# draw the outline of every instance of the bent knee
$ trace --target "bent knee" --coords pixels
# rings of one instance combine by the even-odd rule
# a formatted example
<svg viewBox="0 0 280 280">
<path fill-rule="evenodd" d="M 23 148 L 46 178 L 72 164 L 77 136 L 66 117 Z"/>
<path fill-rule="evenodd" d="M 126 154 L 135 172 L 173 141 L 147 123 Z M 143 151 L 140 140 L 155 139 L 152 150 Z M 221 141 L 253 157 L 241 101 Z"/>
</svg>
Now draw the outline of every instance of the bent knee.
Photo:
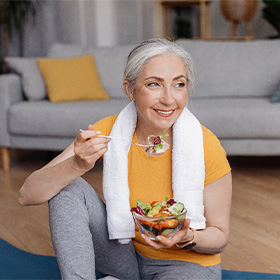
<svg viewBox="0 0 280 280">
<path fill-rule="evenodd" d="M 56 195 L 51 199 L 49 201 L 49 205 L 52 206 L 55 204 L 59 203 L 59 204 L 68 200 L 71 201 L 78 199 L 83 199 L 84 201 L 84 193 L 88 191 L 89 188 L 93 189 L 92 188 L 84 179 L 79 177 L 66 186 Z"/>
<path fill-rule="evenodd" d="M 102 200 L 100 198 L 91 185 L 86 181 L 83 178 L 79 177 L 66 186 L 55 196 L 49 201 L 49 207 L 55 207 L 57 204 L 59 208 L 68 203 L 75 204 L 75 202 L 83 202 L 81 203 L 85 205 L 86 201 L 98 200 Z"/>
</svg>

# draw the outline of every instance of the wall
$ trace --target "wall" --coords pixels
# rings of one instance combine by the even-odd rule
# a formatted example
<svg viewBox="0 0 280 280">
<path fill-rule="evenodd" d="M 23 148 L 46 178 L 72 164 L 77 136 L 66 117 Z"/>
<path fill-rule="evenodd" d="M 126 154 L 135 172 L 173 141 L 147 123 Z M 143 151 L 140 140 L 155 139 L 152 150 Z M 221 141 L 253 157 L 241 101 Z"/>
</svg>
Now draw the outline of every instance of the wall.
<svg viewBox="0 0 280 280">
<path fill-rule="evenodd" d="M 126 44 L 135 44 L 145 39 L 157 36 L 158 27 L 157 24 L 157 5 L 156 0 L 54 0 L 50 1 L 44 1 L 41 9 L 37 11 L 36 26 L 29 24 L 25 33 L 25 56 L 45 56 L 52 43 L 56 42 L 82 44 L 87 44 L 98 47 L 119 45 Z M 219 0 L 214 0 L 211 7 L 212 15 L 212 35 L 216 37 L 225 37 L 228 33 L 229 23 L 225 21 L 220 11 Z M 262 3 L 260 1 L 259 10 L 252 23 L 256 39 L 263 39 L 275 34 L 274 30 L 261 16 Z M 14 56 L 18 55 L 18 41 L 15 35 L 10 43 L 9 54 Z M 194 9 L 192 19 L 195 34 L 199 31 L 198 19 L 194 16 L 200 13 Z M 246 31 L 245 26 L 240 26 L 239 31 L 239 35 L 246 35 Z M 187 12 L 188 17 L 191 14 Z"/>
</svg>

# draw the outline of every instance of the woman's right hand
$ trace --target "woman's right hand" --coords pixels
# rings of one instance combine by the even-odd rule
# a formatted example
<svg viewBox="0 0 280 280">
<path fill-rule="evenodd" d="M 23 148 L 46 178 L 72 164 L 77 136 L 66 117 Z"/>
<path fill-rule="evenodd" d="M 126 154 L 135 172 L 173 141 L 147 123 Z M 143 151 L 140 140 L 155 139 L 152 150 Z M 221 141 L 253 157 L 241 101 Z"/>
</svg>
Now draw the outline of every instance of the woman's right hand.
<svg viewBox="0 0 280 280">
<path fill-rule="evenodd" d="M 74 162 L 75 164 L 75 168 L 81 171 L 86 172 L 93 168 L 96 162 L 100 157 L 104 155 L 108 148 L 107 145 L 110 140 L 106 138 L 97 136 L 101 133 L 95 130 L 94 130 L 93 126 L 89 125 L 87 130 L 83 131 L 79 134 L 77 136 L 74 141 L 74 150 L 75 158 Z"/>
</svg>

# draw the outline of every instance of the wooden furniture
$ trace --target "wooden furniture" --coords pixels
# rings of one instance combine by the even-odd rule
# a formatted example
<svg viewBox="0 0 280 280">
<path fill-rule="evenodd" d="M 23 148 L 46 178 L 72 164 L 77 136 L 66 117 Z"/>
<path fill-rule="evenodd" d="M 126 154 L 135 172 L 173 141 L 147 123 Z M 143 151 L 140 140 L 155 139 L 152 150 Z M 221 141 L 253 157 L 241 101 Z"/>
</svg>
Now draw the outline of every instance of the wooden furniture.
<svg viewBox="0 0 280 280">
<path fill-rule="evenodd" d="M 254 37 L 249 35 L 247 36 L 235 36 L 221 37 L 217 37 L 203 38 L 203 40 L 214 41 L 248 41 L 246 42 L 251 41 L 255 38 Z M 191 38 L 194 40 L 201 40 L 201 38 Z"/>
<path fill-rule="evenodd" d="M 247 29 L 249 36 L 250 37 L 254 38 L 254 34 L 253 29 L 251 23 L 251 21 L 255 15 L 258 9 L 258 0 L 221 0 L 220 5 L 220 6 L 222 13 L 226 20 L 230 21 L 229 37 L 233 37 L 237 36 L 237 33 L 238 25 L 243 22 L 246 24 Z"/>
<path fill-rule="evenodd" d="M 211 38 L 211 0 L 181 0 L 179 1 L 158 1 L 158 34 L 160 37 L 164 36 L 169 38 L 171 34 L 170 29 L 170 9 L 179 7 L 200 6 L 200 39 Z M 163 18 L 164 16 L 164 35 L 162 28 Z"/>
<path fill-rule="evenodd" d="M 7 148 L 1 148 L 1 158 L 2 166 L 3 170 L 9 170 L 10 163 L 9 156 L 9 149 Z"/>
</svg>

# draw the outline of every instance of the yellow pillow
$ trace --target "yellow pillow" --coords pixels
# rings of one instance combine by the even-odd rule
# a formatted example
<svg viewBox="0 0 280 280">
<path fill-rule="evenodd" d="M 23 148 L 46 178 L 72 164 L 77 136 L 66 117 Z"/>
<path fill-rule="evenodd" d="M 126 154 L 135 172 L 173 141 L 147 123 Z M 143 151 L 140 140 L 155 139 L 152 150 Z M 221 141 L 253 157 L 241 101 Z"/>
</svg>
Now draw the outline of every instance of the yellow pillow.
<svg viewBox="0 0 280 280">
<path fill-rule="evenodd" d="M 92 54 L 73 58 L 43 58 L 37 59 L 38 65 L 44 79 L 47 89 L 47 93 L 50 101 L 53 102 L 72 101 L 79 100 L 96 100 L 94 99 L 108 100 L 109 98 L 102 85 L 95 64 Z"/>
</svg>

